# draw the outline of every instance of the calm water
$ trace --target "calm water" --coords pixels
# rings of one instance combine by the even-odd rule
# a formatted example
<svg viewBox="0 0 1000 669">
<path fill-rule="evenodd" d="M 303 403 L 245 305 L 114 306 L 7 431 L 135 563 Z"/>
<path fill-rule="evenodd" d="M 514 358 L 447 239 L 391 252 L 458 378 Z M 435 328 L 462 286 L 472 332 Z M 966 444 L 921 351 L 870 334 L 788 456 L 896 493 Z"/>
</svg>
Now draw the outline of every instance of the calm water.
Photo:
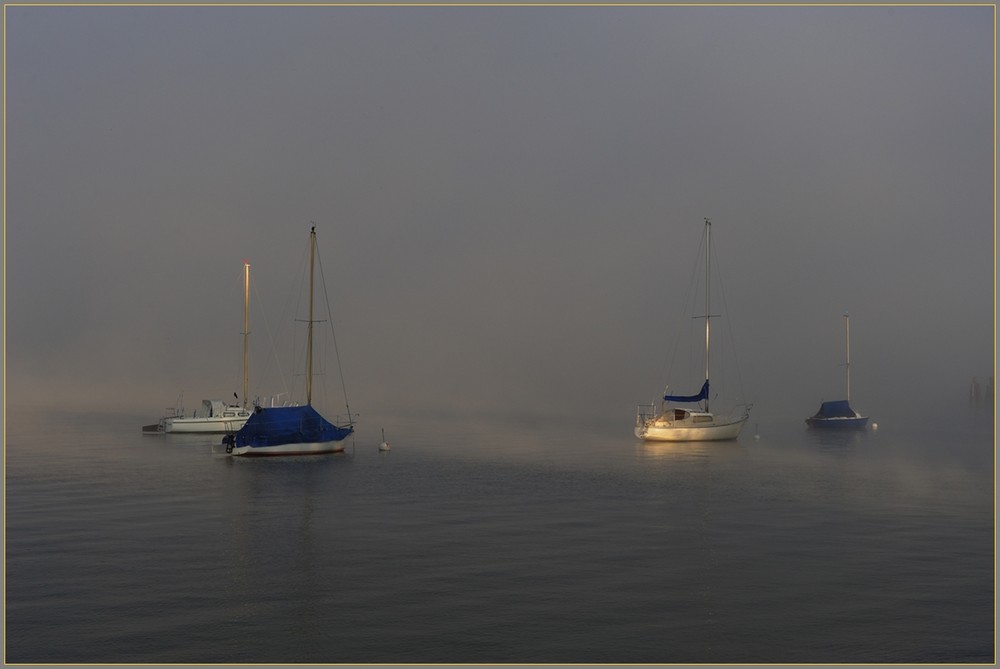
<svg viewBox="0 0 1000 669">
<path fill-rule="evenodd" d="M 799 423 L 762 427 L 757 441 L 752 423 L 738 443 L 643 446 L 625 424 L 409 420 L 386 426 L 394 450 L 378 454 L 379 426 L 362 426 L 354 454 L 241 461 L 212 453 L 213 438 L 140 435 L 146 416 L 80 414 L 52 419 L 13 409 L 8 416 L 6 451 L 6 661 L 20 663 L 289 662 L 642 662 L 659 663 L 994 662 L 994 479 L 992 418 L 966 413 L 939 430 L 928 425 L 818 438 Z"/>
</svg>

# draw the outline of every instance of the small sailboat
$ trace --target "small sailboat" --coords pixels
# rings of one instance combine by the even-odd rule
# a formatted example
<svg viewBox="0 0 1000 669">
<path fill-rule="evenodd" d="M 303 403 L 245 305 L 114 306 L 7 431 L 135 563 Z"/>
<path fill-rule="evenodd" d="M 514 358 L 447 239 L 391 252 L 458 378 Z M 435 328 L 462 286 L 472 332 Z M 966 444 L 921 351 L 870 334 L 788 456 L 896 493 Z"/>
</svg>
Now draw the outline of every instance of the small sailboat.
<svg viewBox="0 0 1000 669">
<path fill-rule="evenodd" d="M 249 290 L 250 264 L 244 259 L 244 311 L 243 344 L 243 392 L 242 401 L 237 397 L 237 403 L 229 403 L 220 399 L 203 399 L 200 414 L 197 410 L 190 416 L 185 416 L 183 408 L 171 410 L 155 424 L 143 426 L 143 433 L 148 434 L 177 433 L 193 434 L 204 433 L 226 433 L 238 430 L 246 423 L 252 413 L 248 403 L 248 378 Z"/>
<path fill-rule="evenodd" d="M 699 392 L 693 395 L 664 394 L 659 412 L 654 404 L 638 405 L 634 435 L 644 440 L 681 442 L 736 440 L 749 416 L 750 405 L 742 405 L 742 412 L 731 416 L 719 416 L 710 411 L 710 341 L 711 329 L 710 320 L 713 316 L 711 312 L 710 278 L 711 242 L 711 221 L 705 218 L 706 274 L 705 314 L 697 317 L 705 319 L 705 379 Z M 670 405 L 675 404 L 697 404 L 697 409 Z"/>
<path fill-rule="evenodd" d="M 846 399 L 822 402 L 819 412 L 806 419 L 807 426 L 817 428 L 865 428 L 869 419 L 853 409 L 850 404 L 850 337 L 849 314 L 845 313 L 846 353 Z"/>
<path fill-rule="evenodd" d="M 313 328 L 315 321 L 313 315 L 314 274 L 316 239 L 315 225 L 310 234 L 309 314 L 307 322 L 306 404 L 302 406 L 269 407 L 255 406 L 252 414 L 240 430 L 226 434 L 222 442 L 227 453 L 236 456 L 266 456 L 301 455 L 343 452 L 345 448 L 344 440 L 354 431 L 353 421 L 348 411 L 348 424 L 336 425 L 327 420 L 312 407 Z"/>
<path fill-rule="evenodd" d="M 381 452 L 386 452 L 391 450 L 390 444 L 386 441 L 384 433 L 384 427 L 382 430 L 382 441 L 379 445 L 378 450 Z"/>
</svg>

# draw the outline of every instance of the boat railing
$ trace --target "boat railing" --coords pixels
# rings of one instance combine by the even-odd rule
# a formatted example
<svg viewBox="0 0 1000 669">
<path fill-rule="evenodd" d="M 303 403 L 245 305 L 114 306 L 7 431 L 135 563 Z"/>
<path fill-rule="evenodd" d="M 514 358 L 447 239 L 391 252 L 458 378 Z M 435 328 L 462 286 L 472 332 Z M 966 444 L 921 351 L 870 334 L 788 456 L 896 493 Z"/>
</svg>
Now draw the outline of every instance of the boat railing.
<svg viewBox="0 0 1000 669">
<path fill-rule="evenodd" d="M 358 417 L 358 414 L 339 414 L 334 416 L 333 423 L 340 427 L 354 426 L 355 422 Z"/>
<path fill-rule="evenodd" d="M 656 404 L 637 404 L 636 425 L 639 426 L 643 425 L 656 416 Z"/>
<path fill-rule="evenodd" d="M 288 393 L 278 393 L 278 394 L 270 396 L 261 401 L 261 398 L 256 398 L 253 403 L 254 407 L 272 408 L 281 407 L 294 407 L 299 406 L 299 403 L 290 399 L 280 399 L 284 396 L 288 395 Z"/>
</svg>

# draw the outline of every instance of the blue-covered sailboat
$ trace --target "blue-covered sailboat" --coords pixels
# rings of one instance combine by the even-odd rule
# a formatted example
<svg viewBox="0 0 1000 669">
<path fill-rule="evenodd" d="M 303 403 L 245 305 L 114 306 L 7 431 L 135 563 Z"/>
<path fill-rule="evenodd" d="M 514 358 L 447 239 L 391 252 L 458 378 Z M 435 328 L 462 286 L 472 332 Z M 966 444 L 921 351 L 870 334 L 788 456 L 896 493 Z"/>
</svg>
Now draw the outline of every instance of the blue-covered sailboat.
<svg viewBox="0 0 1000 669">
<path fill-rule="evenodd" d="M 851 407 L 850 402 L 850 338 L 849 315 L 844 313 L 846 334 L 846 399 L 822 402 L 819 412 L 806 419 L 807 426 L 817 428 L 866 428 L 869 417 L 862 415 Z"/>
<path fill-rule="evenodd" d="M 227 453 L 236 456 L 266 456 L 305 455 L 344 452 L 345 440 L 354 430 L 353 421 L 348 408 L 348 424 L 337 425 L 327 420 L 312 407 L 312 390 L 313 318 L 314 266 L 316 235 L 314 226 L 310 234 L 310 256 L 309 317 L 307 323 L 307 349 L 306 406 L 266 407 L 256 406 L 253 413 L 241 429 L 224 437 L 223 442 Z"/>
<path fill-rule="evenodd" d="M 848 400 L 823 401 L 818 412 L 805 421 L 811 427 L 841 427 L 864 428 L 868 420 L 868 416 L 863 416 L 852 408 Z"/>
</svg>

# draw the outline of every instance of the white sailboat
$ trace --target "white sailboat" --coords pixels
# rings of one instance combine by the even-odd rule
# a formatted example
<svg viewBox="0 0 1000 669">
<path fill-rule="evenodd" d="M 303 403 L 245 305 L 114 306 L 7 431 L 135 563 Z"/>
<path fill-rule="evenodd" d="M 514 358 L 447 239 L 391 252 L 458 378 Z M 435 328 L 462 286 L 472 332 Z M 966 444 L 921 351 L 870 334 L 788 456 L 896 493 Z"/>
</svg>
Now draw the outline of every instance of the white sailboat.
<svg viewBox="0 0 1000 669">
<path fill-rule="evenodd" d="M 694 395 L 681 395 L 665 394 L 658 411 L 655 404 L 639 405 L 636 414 L 635 435 L 644 440 L 682 442 L 736 440 L 749 416 L 750 405 L 742 405 L 742 413 L 728 416 L 717 415 L 710 410 L 710 359 L 711 319 L 710 269 L 711 255 L 711 221 L 705 218 L 706 273 L 705 302 L 705 314 L 697 317 L 705 319 L 705 379 L 700 391 Z M 698 408 L 688 408 L 674 404 L 696 404 Z"/>
<path fill-rule="evenodd" d="M 252 409 L 248 406 L 249 306 L 249 288 L 250 264 L 244 260 L 244 316 L 243 339 L 243 388 L 242 403 L 232 404 L 220 399 L 202 399 L 201 412 L 196 411 L 190 416 L 185 416 L 182 408 L 164 417 L 156 424 L 142 427 L 145 433 L 182 433 L 186 434 L 209 433 L 226 433 L 240 429 L 250 417 Z"/>
<path fill-rule="evenodd" d="M 231 429 L 238 429 L 250 418 L 250 410 L 245 406 L 238 404 L 229 404 L 219 399 L 203 399 L 201 413 L 196 412 L 191 416 L 177 416 L 165 418 L 163 432 L 168 433 L 224 433 Z"/>
</svg>

